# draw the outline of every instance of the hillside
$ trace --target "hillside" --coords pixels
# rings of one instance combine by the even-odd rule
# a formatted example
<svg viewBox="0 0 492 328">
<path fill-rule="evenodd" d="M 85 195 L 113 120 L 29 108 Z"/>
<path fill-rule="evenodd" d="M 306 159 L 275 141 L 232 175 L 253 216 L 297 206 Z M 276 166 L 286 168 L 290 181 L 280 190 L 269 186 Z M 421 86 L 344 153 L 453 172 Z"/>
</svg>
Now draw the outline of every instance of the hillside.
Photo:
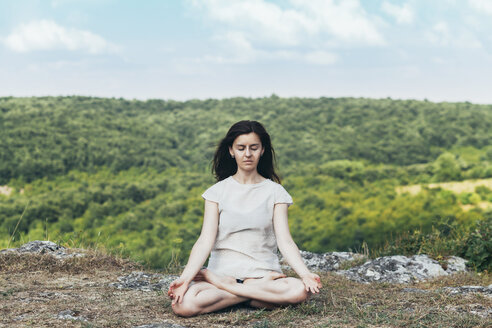
<svg viewBox="0 0 492 328">
<path fill-rule="evenodd" d="M 159 171 L 169 167 L 179 167 L 183 169 L 204 169 L 209 162 L 216 143 L 233 123 L 242 119 L 260 120 L 271 134 L 278 153 L 280 166 L 284 169 L 309 164 L 320 165 L 333 160 L 366 160 L 371 163 L 405 165 L 432 162 L 446 149 L 469 146 L 479 149 L 492 145 L 492 106 L 476 105 L 468 103 L 435 103 L 420 101 L 381 100 L 346 98 L 281 98 L 273 96 L 259 99 L 237 98 L 218 100 L 193 100 L 182 102 L 155 100 L 144 101 L 82 97 L 0 98 L 0 180 L 0 184 L 5 184 L 12 178 L 22 178 L 27 182 L 42 178 L 65 174 L 74 169 L 91 172 L 94 168 L 105 166 L 116 172 L 134 167 L 154 168 Z M 490 161 L 492 152 L 489 146 L 484 153 Z"/>
<path fill-rule="evenodd" d="M 282 183 L 293 197 L 294 205 L 289 208 L 289 222 L 294 239 L 302 249 L 318 252 L 368 250 L 372 255 L 406 252 L 403 245 L 397 250 L 392 245 L 408 232 L 419 231 L 419 237 L 409 242 L 413 251 L 428 247 L 436 256 L 459 255 L 471 260 L 479 271 L 492 267 L 489 235 L 486 229 L 477 236 L 474 232 L 480 221 L 485 227 L 492 218 L 491 210 L 476 205 L 472 211 L 466 205 L 489 201 L 492 192 L 487 186 L 461 195 L 445 189 L 427 189 L 415 194 L 395 192 L 401 186 L 492 178 L 492 106 L 463 103 L 436 103 L 410 100 L 337 98 L 272 98 L 245 98 L 193 100 L 183 102 L 154 100 L 145 101 L 80 97 L 0 98 L 0 248 L 19 245 L 30 240 L 51 239 L 68 246 L 87 246 L 103 244 L 114 252 L 149 264 L 154 268 L 164 268 L 173 263 L 184 261 L 200 230 L 203 213 L 202 192 L 214 182 L 209 167 L 215 145 L 233 123 L 242 119 L 260 120 L 270 132 L 277 156 Z M 423 244 L 431 239 L 434 244 Z"/>
</svg>

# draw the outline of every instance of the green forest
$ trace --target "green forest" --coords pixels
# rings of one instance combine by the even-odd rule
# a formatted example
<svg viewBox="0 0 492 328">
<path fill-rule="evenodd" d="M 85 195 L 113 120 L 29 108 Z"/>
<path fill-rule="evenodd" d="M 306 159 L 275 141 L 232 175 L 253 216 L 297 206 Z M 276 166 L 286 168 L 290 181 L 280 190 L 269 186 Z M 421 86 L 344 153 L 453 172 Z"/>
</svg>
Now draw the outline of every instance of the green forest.
<svg viewBox="0 0 492 328">
<path fill-rule="evenodd" d="M 151 100 L 147 101 L 74 96 L 64 97 L 0 98 L 0 187 L 0 248 L 15 247 L 30 240 L 47 239 L 66 245 L 99 245 L 146 263 L 155 268 L 165 268 L 174 263 L 184 264 L 194 242 L 200 233 L 204 204 L 201 193 L 215 182 L 211 172 L 211 162 L 216 145 L 233 123 L 245 119 L 261 121 L 271 136 L 283 185 L 295 202 L 289 209 L 289 223 L 293 237 L 300 249 L 317 252 L 372 250 L 374 255 L 429 252 L 436 256 L 458 255 L 469 259 L 476 269 L 492 271 L 492 187 L 484 185 L 460 193 L 428 184 L 492 179 L 492 106 L 467 103 L 436 103 L 427 101 L 353 98 L 283 98 L 273 95 L 265 98 L 240 98 L 179 101 Z M 398 192 L 398 187 L 421 185 L 419 193 Z"/>
</svg>

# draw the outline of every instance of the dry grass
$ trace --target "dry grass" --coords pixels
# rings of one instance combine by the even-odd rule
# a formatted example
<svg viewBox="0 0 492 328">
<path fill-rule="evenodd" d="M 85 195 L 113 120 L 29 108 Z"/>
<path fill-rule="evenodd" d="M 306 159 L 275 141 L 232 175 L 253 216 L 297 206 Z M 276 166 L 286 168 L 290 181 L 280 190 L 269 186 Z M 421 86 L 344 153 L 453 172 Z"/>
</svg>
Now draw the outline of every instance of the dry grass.
<svg viewBox="0 0 492 328">
<path fill-rule="evenodd" d="M 3 186 L 0 186 L 0 195 L 10 196 L 10 195 L 12 192 L 14 190 L 7 185 Z"/>
<path fill-rule="evenodd" d="M 478 186 L 484 186 L 492 190 L 492 179 L 481 179 L 473 180 L 468 180 L 456 182 L 449 182 L 435 183 L 419 185 L 414 185 L 400 186 L 396 187 L 397 194 L 408 193 L 412 195 L 415 195 L 421 192 L 423 186 L 424 186 L 430 189 L 436 188 L 440 188 L 448 190 L 458 194 L 465 192 L 475 192 L 475 188 Z M 487 201 L 482 201 L 476 204 L 460 204 L 460 206 L 464 211 L 468 211 L 475 208 L 480 208 L 484 210 L 492 208 L 492 203 Z"/>
<path fill-rule="evenodd" d="M 320 294 L 312 296 L 308 302 L 295 306 L 280 308 L 272 311 L 252 309 L 241 306 L 227 309 L 217 313 L 207 314 L 192 318 L 182 318 L 175 316 L 170 307 L 170 302 L 165 292 L 146 292 L 131 290 L 119 290 L 107 285 L 112 282 L 116 282 L 118 277 L 140 267 L 136 263 L 102 254 L 93 253 L 90 257 L 69 260 L 63 265 L 45 255 L 18 256 L 0 255 L 0 327 L 131 327 L 146 324 L 168 321 L 188 327 L 384 327 L 490 327 L 491 318 L 486 319 L 470 313 L 474 308 L 492 308 L 492 299 L 479 294 L 459 295 L 450 295 L 438 289 L 444 286 L 479 285 L 486 286 L 492 282 L 491 274 L 462 273 L 412 285 L 394 285 L 386 283 L 365 285 L 350 281 L 343 277 L 330 273 L 320 273 L 324 287 Z M 71 310 L 86 318 L 86 322 L 57 319 L 57 314 L 64 310 Z M 406 293 L 401 290 L 406 287 L 428 289 L 429 293 Z"/>
<path fill-rule="evenodd" d="M 484 186 L 492 190 L 492 178 L 488 179 L 479 179 L 467 180 L 456 182 L 447 182 L 426 184 L 425 186 L 431 189 L 439 187 L 443 189 L 449 190 L 453 192 L 458 194 L 464 192 L 474 192 L 477 186 Z M 418 194 L 422 189 L 422 185 L 410 185 L 406 186 L 402 186 L 396 187 L 396 192 L 399 194 L 407 192 L 413 195 Z"/>
<path fill-rule="evenodd" d="M 440 188 L 452 191 L 453 192 L 459 194 L 463 192 L 474 192 L 476 187 L 480 186 L 484 186 L 492 190 L 492 179 L 481 179 L 473 180 L 468 180 L 452 182 L 447 182 L 431 183 L 424 185 L 428 188 Z M 407 192 L 413 195 L 418 194 L 422 189 L 422 185 L 411 185 L 407 186 L 402 186 L 396 187 L 396 192 L 400 194 Z"/>
<path fill-rule="evenodd" d="M 20 254 L 12 252 L 7 252 L 0 256 L 0 273 L 4 274 L 15 273 L 25 273 L 33 271 L 45 271 L 50 273 L 59 272 L 65 272 L 69 274 L 92 273 L 103 270 L 106 271 L 120 271 L 139 270 L 144 269 L 142 265 L 131 260 L 118 257 L 93 250 L 71 249 L 67 249 L 65 253 L 84 253 L 86 256 L 69 258 L 61 261 L 48 254 L 36 254 L 28 253 Z"/>
</svg>

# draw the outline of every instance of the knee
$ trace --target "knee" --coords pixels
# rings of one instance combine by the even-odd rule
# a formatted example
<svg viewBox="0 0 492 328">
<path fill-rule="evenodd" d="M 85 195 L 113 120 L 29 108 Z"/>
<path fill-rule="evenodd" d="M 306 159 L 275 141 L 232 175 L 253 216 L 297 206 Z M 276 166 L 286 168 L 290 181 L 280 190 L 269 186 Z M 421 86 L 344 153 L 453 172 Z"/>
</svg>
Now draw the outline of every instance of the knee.
<svg viewBox="0 0 492 328">
<path fill-rule="evenodd" d="M 288 302 L 292 304 L 295 304 L 300 303 L 304 301 L 308 298 L 310 292 L 306 291 L 304 283 L 299 279 L 293 277 L 289 283 L 290 284 Z"/>
<path fill-rule="evenodd" d="M 173 312 L 177 315 L 183 317 L 190 317 L 198 315 L 199 313 L 198 309 L 196 307 L 192 306 L 187 302 L 183 301 L 182 303 L 177 303 L 173 305 L 171 305 Z"/>
</svg>

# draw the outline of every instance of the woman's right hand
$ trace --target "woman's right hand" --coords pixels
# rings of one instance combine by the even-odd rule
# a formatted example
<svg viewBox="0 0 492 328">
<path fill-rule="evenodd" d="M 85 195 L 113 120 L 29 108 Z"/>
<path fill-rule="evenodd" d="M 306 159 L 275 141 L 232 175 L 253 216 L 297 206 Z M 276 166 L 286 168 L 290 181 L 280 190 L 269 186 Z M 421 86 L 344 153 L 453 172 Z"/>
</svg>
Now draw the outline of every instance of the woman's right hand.
<svg viewBox="0 0 492 328">
<path fill-rule="evenodd" d="M 319 275 L 310 272 L 301 277 L 303 282 L 305 286 L 306 291 L 313 293 L 319 293 L 319 289 L 322 288 L 321 280 L 320 279 Z"/>
<path fill-rule="evenodd" d="M 179 303 L 183 303 L 182 302 L 183 297 L 187 290 L 189 286 L 189 282 L 181 278 L 177 279 L 171 283 L 168 291 L 168 295 L 172 300 L 172 305 L 174 305 L 179 302 Z"/>
</svg>

